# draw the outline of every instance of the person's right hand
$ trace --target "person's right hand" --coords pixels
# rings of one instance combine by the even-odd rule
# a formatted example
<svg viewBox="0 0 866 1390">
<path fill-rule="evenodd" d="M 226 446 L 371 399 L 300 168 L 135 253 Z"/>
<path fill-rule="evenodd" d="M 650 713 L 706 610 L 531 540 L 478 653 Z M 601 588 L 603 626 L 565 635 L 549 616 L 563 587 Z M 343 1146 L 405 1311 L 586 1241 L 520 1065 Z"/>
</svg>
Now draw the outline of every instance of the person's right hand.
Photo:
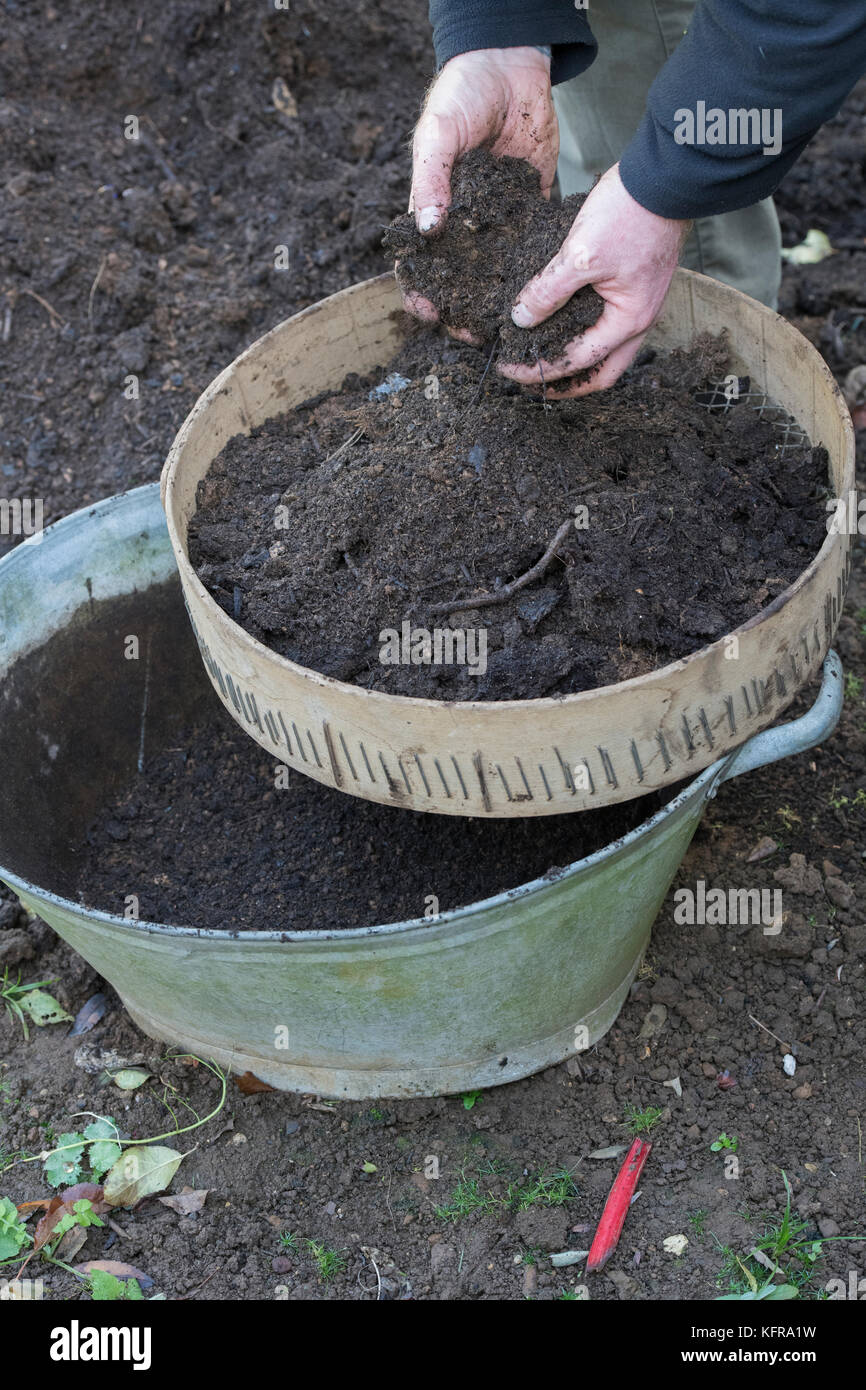
<svg viewBox="0 0 866 1390">
<path fill-rule="evenodd" d="M 458 55 L 446 63 L 431 88 L 415 130 L 413 144 L 413 174 L 409 211 L 414 213 L 419 232 L 428 236 L 442 229 L 451 200 L 451 175 L 455 162 L 470 149 L 484 145 L 496 156 L 524 157 L 539 170 L 543 195 L 549 197 L 556 170 L 559 145 L 558 125 L 551 94 L 550 58 L 533 47 L 478 50 Z M 406 311 L 428 322 L 437 322 L 438 314 L 432 303 L 418 294 L 403 295 Z M 454 335 L 469 341 L 470 335 L 459 329 Z"/>
</svg>

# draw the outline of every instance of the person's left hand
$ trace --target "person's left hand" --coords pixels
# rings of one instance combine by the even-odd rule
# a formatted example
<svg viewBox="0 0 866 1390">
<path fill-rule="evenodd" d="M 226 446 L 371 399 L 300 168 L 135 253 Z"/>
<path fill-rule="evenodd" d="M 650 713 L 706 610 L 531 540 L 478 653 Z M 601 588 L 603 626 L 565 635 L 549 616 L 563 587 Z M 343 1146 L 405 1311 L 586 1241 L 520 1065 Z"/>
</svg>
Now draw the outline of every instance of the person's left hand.
<svg viewBox="0 0 866 1390">
<path fill-rule="evenodd" d="M 646 210 L 631 197 L 620 179 L 618 166 L 612 166 L 590 192 L 558 254 L 522 290 L 511 314 L 518 327 L 532 328 L 555 312 L 580 288 L 590 283 L 606 302 L 598 322 L 568 344 L 563 355 L 554 362 L 541 361 L 535 366 L 499 364 L 498 371 L 521 384 L 546 386 L 596 363 L 602 364 L 587 382 L 547 393 L 553 397 L 583 395 L 611 386 L 635 357 L 646 334 L 661 309 L 690 223 L 662 218 Z"/>
</svg>

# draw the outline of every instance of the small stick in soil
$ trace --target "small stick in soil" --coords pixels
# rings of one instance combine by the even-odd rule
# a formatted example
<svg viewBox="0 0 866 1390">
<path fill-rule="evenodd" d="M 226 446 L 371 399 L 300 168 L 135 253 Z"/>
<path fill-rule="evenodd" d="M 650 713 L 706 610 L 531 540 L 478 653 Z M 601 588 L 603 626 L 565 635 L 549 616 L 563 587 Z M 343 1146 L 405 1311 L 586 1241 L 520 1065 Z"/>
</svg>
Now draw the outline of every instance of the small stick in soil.
<svg viewBox="0 0 866 1390">
<path fill-rule="evenodd" d="M 652 1146 L 649 1142 L 636 1137 L 614 1182 L 607 1200 L 587 1258 L 586 1272 L 590 1273 L 602 1269 L 616 1249 L 638 1181 Z"/>
<path fill-rule="evenodd" d="M 88 300 L 88 319 L 91 329 L 93 328 L 93 312 L 95 295 L 100 283 L 103 272 L 107 262 L 107 253 L 102 258 L 97 272 L 90 289 Z"/>
<path fill-rule="evenodd" d="M 324 460 L 324 464 L 335 463 L 335 474 L 342 465 L 342 460 L 351 447 L 365 434 L 364 426 L 360 426 L 330 455 Z"/>
<path fill-rule="evenodd" d="M 476 394 L 472 402 L 473 408 L 480 400 L 484 383 L 491 366 L 496 348 L 498 339 L 494 338 L 487 361 L 481 376 Z"/>
<path fill-rule="evenodd" d="M 494 592 L 470 598 L 439 602 L 430 606 L 429 611 L 434 614 L 468 609 L 505 603 L 516 593 L 531 584 L 545 573 L 555 556 L 558 547 L 566 537 L 573 524 L 573 520 L 569 517 L 560 527 L 539 561 L 522 575 Z"/>
<path fill-rule="evenodd" d="M 21 292 L 32 298 L 42 306 L 49 315 L 55 328 L 62 328 L 65 324 L 63 318 L 51 304 L 36 292 L 28 288 L 24 288 Z"/>
<path fill-rule="evenodd" d="M 749 1014 L 749 1019 L 783 1046 L 790 1049 L 790 1044 L 786 1042 L 753 1015 Z"/>
</svg>

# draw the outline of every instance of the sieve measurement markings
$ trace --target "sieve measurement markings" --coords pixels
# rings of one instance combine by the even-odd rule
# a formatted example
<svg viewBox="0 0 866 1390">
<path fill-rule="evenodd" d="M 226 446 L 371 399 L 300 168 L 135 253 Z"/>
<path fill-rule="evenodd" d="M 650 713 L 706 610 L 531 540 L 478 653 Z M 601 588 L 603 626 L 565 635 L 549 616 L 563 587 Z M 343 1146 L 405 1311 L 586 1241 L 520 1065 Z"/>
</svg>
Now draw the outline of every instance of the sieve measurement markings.
<svg viewBox="0 0 866 1390">
<path fill-rule="evenodd" d="M 289 757 L 311 766 L 305 742 L 319 770 L 326 770 L 311 729 L 291 720 L 288 727 L 281 710 L 260 712 L 254 693 L 243 689 L 238 679 L 222 669 L 193 625 L 193 629 L 207 670 L 227 705 L 275 745 L 284 745 Z M 522 790 L 513 789 L 506 767 L 477 753 L 472 760 L 480 795 L 474 793 L 487 814 L 494 808 L 491 793 L 499 785 L 506 803 L 531 802 L 537 798 L 520 758 L 514 754 L 513 761 Z M 689 762 L 703 740 L 710 751 L 715 748 L 714 726 L 703 704 L 696 710 L 696 722 L 691 723 L 685 713 L 681 714 L 682 750 L 673 751 L 662 729 L 653 734 L 655 757 L 660 756 L 665 774 L 671 770 L 678 756 Z M 400 776 L 393 776 L 380 749 L 372 755 L 377 758 L 394 801 L 435 797 L 421 754 L 414 750 L 395 757 Z M 558 746 L 551 746 L 562 780 L 562 792 L 553 792 L 548 768 L 542 763 L 536 764 L 547 803 L 563 796 L 575 797 L 581 789 L 591 798 L 598 793 L 589 757 L 579 757 L 572 765 Z M 333 731 L 324 720 L 322 727 L 333 783 L 342 789 L 345 780 L 337 755 L 338 746 L 353 781 L 362 784 L 364 771 L 373 785 L 379 785 L 365 744 L 358 740 L 359 759 L 354 760 L 344 731 Z M 784 674 L 776 665 L 767 678 L 751 677 L 739 690 L 746 723 L 769 710 L 775 698 L 784 699 L 789 688 Z M 795 687 L 802 682 L 804 670 L 823 655 L 818 621 L 810 634 L 800 635 L 801 653 L 786 653 Z M 595 751 L 604 782 L 611 789 L 619 789 L 621 774 L 609 749 L 598 745 Z M 844 577 L 838 578 L 836 595 L 826 595 L 823 616 L 828 646 L 844 594 Z M 722 694 L 717 726 L 727 725 L 728 735 L 747 734 L 738 727 L 735 693 Z M 647 770 L 636 738 L 631 738 L 628 751 L 635 769 L 624 778 L 624 786 L 643 784 Z M 464 803 L 473 800 L 457 756 L 449 755 Z M 430 757 L 447 799 L 452 801 L 454 794 L 438 757 Z M 409 758 L 421 785 L 414 785 L 402 757 Z M 580 789 L 573 773 L 580 771 Z"/>
</svg>

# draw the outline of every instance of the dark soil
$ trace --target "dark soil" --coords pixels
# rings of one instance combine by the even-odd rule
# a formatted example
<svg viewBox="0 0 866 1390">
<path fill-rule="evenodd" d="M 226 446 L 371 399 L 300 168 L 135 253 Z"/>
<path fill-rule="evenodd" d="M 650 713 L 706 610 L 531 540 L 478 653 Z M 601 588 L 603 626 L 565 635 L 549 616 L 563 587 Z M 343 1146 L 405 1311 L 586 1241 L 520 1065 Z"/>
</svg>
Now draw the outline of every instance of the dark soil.
<svg viewBox="0 0 866 1390">
<path fill-rule="evenodd" d="M 866 238 L 866 81 L 861 80 L 838 113 L 817 132 L 784 180 L 775 197 L 785 245 L 792 246 L 801 242 L 812 227 L 824 231 L 835 248 L 852 250 L 863 249 Z"/>
<path fill-rule="evenodd" d="M 375 1257 L 387 1299 L 550 1302 L 583 1280 L 579 1268 L 552 1269 L 548 1249 L 587 1248 L 615 1173 L 616 1161 L 588 1159 L 593 1149 L 628 1141 L 627 1107 L 660 1109 L 651 1155 L 617 1252 L 603 1273 L 586 1281 L 591 1300 L 687 1302 L 715 1298 L 731 1279 L 728 1249 L 745 1261 L 758 1233 L 782 1219 L 786 1170 L 806 1239 L 864 1233 L 862 1121 L 866 1107 L 864 955 L 866 730 L 863 539 L 836 642 L 851 679 L 841 725 L 825 746 L 722 786 L 679 873 L 678 884 L 772 888 L 794 852 L 818 873 L 784 896 L 795 929 L 771 939 L 748 927 L 690 928 L 674 924 L 672 894 L 658 916 L 649 960 L 614 1028 L 587 1056 L 486 1094 L 467 1110 L 460 1098 L 343 1104 L 317 1111 L 310 1096 L 243 1094 L 233 1081 L 220 1115 L 175 1145 L 188 1153 L 172 1185 L 210 1189 L 201 1214 L 182 1218 L 151 1197 L 111 1228 L 91 1228 L 77 1259 L 126 1259 L 150 1275 L 154 1292 L 195 1301 L 376 1300 Z M 423 0 L 327 7 L 300 0 L 278 15 L 216 0 L 171 0 L 136 16 L 104 0 L 76 6 L 6 4 L 0 36 L 0 227 L 3 287 L 19 290 L 0 372 L 3 495 L 44 497 L 47 520 L 138 481 L 155 479 L 174 432 L 200 389 L 246 344 L 289 313 L 380 268 L 380 228 L 407 205 L 406 140 L 433 63 Z M 62 1027 L 22 1030 L 0 1009 L 0 1150 L 34 1154 L 79 1122 L 73 1111 L 111 1114 L 130 1137 L 161 1134 L 172 1126 L 156 1081 L 127 1096 L 101 1082 L 99 1049 L 141 1058 L 202 1116 L 218 1102 L 218 1083 L 201 1065 L 174 1059 L 133 1025 L 111 989 L 82 958 L 0 887 L 0 963 L 28 983 L 43 979 L 73 1014 L 99 989 L 107 994 L 106 1014 L 83 1040 Z M 815 226 L 864 250 L 866 194 L 863 160 L 864 82 L 787 176 L 778 197 L 787 245 Z M 168 249 L 151 252 L 125 216 L 124 188 L 142 188 L 160 208 L 164 170 L 119 132 L 128 109 L 151 115 L 153 143 L 190 191 L 197 222 L 187 231 L 168 218 Z M 571 1165 L 578 1191 L 561 1206 L 479 1211 L 452 1222 L 441 1216 L 464 1170 L 484 1188 L 528 1181 Z M 863 1244 L 826 1242 L 805 1294 L 820 1294 L 829 1279 L 864 1275 Z M 783 309 L 824 352 L 827 315 L 798 307 L 806 267 L 786 267 Z M 118 337 L 137 328 L 149 354 L 140 402 L 125 401 Z M 51 1195 L 37 1162 L 4 1168 L 0 1192 L 21 1203 Z M 26 1273 L 44 1278 L 46 1299 L 88 1302 L 80 1283 L 65 1270 L 33 1259 Z M 299 101 L 294 123 L 269 110 L 271 84 L 281 72 Z M 304 1240 L 344 1252 L 345 1266 L 323 1284 Z M 722 1155 L 709 1149 L 721 1131 L 738 1137 L 739 1179 L 725 1179 Z M 799 1044 L 797 1075 L 784 1076 L 779 1046 L 751 1018 Z M 117 253 L 117 278 L 99 281 L 89 322 L 88 296 L 104 253 Z M 866 360 L 859 329 L 850 329 L 841 374 Z M 843 909 L 826 874 L 826 857 L 855 895 Z M 295 248 L 291 275 L 273 272 L 273 244 Z M 654 1039 L 638 1037 L 653 1003 L 668 1011 Z M 663 1239 L 682 1231 L 690 1242 L 681 1260 L 664 1253 Z M 49 299 L 72 332 L 58 327 L 25 287 Z M 778 846 L 767 860 L 746 862 L 764 834 Z M 853 325 L 862 290 L 835 307 Z M 823 273 L 829 294 L 841 265 L 834 256 Z M 243 1316 L 232 1322 L 233 1345 L 245 1345 Z M 866 477 L 866 429 L 858 430 L 858 457 Z M 439 1159 L 439 1179 L 425 1177 L 428 1155 Z M 728 1069 L 737 1086 L 721 1090 L 716 1076 Z M 26 811 L 8 804 L 0 777 L 3 816 Z M 663 1083 L 679 1075 L 682 1098 Z"/>
<path fill-rule="evenodd" d="M 44 0 L 9 2 L 0 22 L 0 332 L 7 302 L 11 308 L 8 340 L 0 344 L 0 482 L 4 496 L 43 498 L 46 524 L 78 506 L 157 477 L 176 431 L 203 388 L 234 356 L 277 322 L 347 285 L 382 272 L 381 231 L 407 203 L 407 141 L 432 61 L 429 24 L 422 3 L 353 1 L 337 10 L 316 0 L 293 0 L 289 8 L 221 0 L 170 0 L 130 16 L 106 0 L 70 7 Z M 284 80 L 297 104 L 297 117 L 285 116 L 273 103 L 276 80 Z M 139 140 L 124 138 L 125 117 L 139 116 Z M 276 269 L 275 247 L 288 247 L 288 269 Z M 126 394 L 129 374 L 138 377 L 138 397 Z M 0 553 L 15 539 L 1 534 Z"/>
<path fill-rule="evenodd" d="M 297 663 L 366 687 L 403 695 L 459 700 L 525 698 L 589 689 L 650 671 L 732 631 L 788 586 L 813 558 L 825 536 L 826 455 L 821 447 L 778 453 L 776 430 L 745 405 L 724 413 L 706 409 L 707 381 L 725 378 L 726 348 L 720 339 L 657 360 L 652 353 L 613 390 L 553 404 L 532 400 L 486 376 L 482 355 L 429 329 L 415 333 L 375 380 L 348 378 L 342 392 L 326 395 L 227 444 L 201 483 L 189 534 L 191 561 L 216 600 L 254 636 Z M 440 627 L 486 632 L 487 665 L 386 662 L 385 632 L 402 633 L 403 622 L 431 632 Z M 501 603 L 472 603 L 530 571 L 571 515 L 576 519 L 542 574 Z M 407 385 L 378 400 L 371 388 L 395 372 Z"/>
<path fill-rule="evenodd" d="M 528 363 L 557 361 L 569 343 L 597 321 L 603 309 L 603 299 L 589 286 L 579 290 L 563 307 L 533 330 L 521 330 L 511 320 L 511 310 L 525 284 L 550 261 L 560 248 L 586 196 L 577 194 L 556 203 L 541 196 L 539 172 L 524 159 L 496 158 L 484 150 L 473 150 L 457 163 L 452 181 L 452 203 L 443 231 L 427 238 L 418 232 L 412 215 L 398 217 L 386 232 L 382 244 L 397 263 L 397 277 L 402 289 L 428 298 L 448 327 L 468 331 L 504 362 Z M 587 380 L 593 372 L 574 373 L 573 380 Z"/>
<path fill-rule="evenodd" d="M 435 884 L 440 913 L 458 908 L 541 877 L 603 847 L 636 826 L 661 806 L 661 797 L 652 796 L 591 815 L 498 821 L 431 816 L 368 803 L 317 784 L 284 768 L 277 788 L 274 761 L 259 749 L 214 700 L 206 723 L 172 739 L 172 748 L 149 760 L 134 785 L 96 820 L 89 834 L 78 882 L 78 898 L 91 907 L 122 913 L 126 894 L 138 894 L 141 919 L 203 929 L 292 931 L 344 929 L 423 917 L 431 884 Z"/>
</svg>

